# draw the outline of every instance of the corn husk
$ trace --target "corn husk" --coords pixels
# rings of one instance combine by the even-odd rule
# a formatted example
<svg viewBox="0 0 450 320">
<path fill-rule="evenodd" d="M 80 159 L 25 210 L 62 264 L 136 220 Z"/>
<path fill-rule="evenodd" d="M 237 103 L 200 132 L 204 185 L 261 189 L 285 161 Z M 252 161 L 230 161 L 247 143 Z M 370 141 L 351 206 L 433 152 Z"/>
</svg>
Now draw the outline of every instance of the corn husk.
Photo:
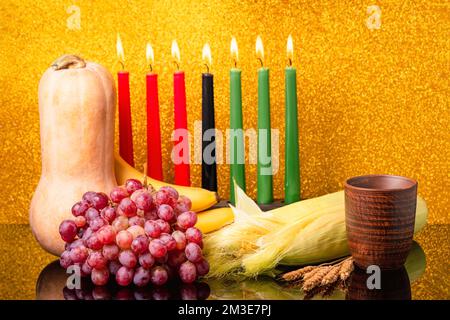
<svg viewBox="0 0 450 320">
<path fill-rule="evenodd" d="M 254 277 L 261 274 L 268 274 L 278 265 L 301 265 L 314 264 L 339 258 L 349 254 L 345 226 L 345 211 L 344 192 L 340 191 L 319 197 L 301 201 L 279 208 L 265 212 L 261 211 L 257 205 L 236 185 L 236 207 L 232 207 L 235 218 L 234 223 L 206 236 L 205 241 L 205 253 L 211 266 L 209 277 L 241 276 L 248 277 Z M 421 230 L 425 225 L 428 211 L 424 200 L 418 196 L 416 213 L 415 232 Z"/>
</svg>

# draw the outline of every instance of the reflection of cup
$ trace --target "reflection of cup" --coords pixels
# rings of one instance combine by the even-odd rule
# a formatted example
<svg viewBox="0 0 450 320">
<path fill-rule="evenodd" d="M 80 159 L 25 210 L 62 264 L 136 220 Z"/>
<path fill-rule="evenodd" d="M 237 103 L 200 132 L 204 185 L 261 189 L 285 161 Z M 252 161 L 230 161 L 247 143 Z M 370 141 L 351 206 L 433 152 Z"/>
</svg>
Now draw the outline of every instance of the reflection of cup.
<svg viewBox="0 0 450 320">
<path fill-rule="evenodd" d="M 396 270 L 389 270 L 381 271 L 379 275 L 380 285 L 380 289 L 372 288 L 374 289 L 369 289 L 367 282 L 373 283 L 369 277 L 375 277 L 375 273 L 366 273 L 366 271 L 356 267 L 351 276 L 348 289 L 346 296 L 346 300 L 411 300 L 411 291 L 410 282 L 407 271 L 404 267 Z"/>
<path fill-rule="evenodd" d="M 388 175 L 367 175 L 352 178 L 346 181 L 345 187 L 346 226 L 349 249 L 357 265 L 364 269 L 371 265 L 376 265 L 385 270 L 390 269 L 397 269 L 402 267 L 411 248 L 414 229 L 417 192 L 417 181 L 408 178 Z"/>
</svg>

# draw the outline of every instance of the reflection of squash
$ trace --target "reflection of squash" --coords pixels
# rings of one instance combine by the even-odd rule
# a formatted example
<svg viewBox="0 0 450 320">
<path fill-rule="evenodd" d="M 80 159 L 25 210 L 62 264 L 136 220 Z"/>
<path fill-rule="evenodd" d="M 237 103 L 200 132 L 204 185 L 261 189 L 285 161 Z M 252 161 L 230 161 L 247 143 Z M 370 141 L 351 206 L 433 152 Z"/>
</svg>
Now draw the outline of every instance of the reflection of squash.
<svg viewBox="0 0 450 320">
<path fill-rule="evenodd" d="M 66 55 L 58 59 L 44 74 L 39 85 L 39 100 L 42 170 L 41 178 L 33 197 L 30 209 L 30 224 L 34 235 L 43 248 L 53 254 L 58 255 L 63 251 L 63 241 L 59 238 L 58 227 L 61 221 L 71 216 L 71 207 L 88 190 L 108 192 L 116 185 L 114 173 L 114 137 L 115 91 L 112 76 L 105 68 L 95 63 L 87 62 L 76 56 Z"/>
</svg>

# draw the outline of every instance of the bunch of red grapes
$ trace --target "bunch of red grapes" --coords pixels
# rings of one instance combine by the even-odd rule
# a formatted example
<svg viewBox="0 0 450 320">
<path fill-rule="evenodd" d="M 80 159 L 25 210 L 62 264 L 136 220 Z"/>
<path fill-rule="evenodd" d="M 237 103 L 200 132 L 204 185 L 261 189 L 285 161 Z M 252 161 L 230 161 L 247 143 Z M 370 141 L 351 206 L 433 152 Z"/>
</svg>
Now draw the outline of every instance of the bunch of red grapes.
<svg viewBox="0 0 450 320">
<path fill-rule="evenodd" d="M 72 207 L 73 220 L 65 220 L 60 224 L 59 231 L 62 239 L 66 242 L 65 249 L 60 258 L 61 267 L 67 268 L 72 265 L 79 265 L 81 276 L 90 277 L 94 285 L 106 285 L 110 278 L 114 277 L 118 285 L 127 286 L 133 283 L 140 288 L 150 284 L 161 286 L 173 279 L 179 279 L 184 283 L 192 283 L 209 272 L 209 265 L 202 255 L 203 244 L 201 231 L 194 226 L 197 221 L 197 214 L 191 211 L 191 202 L 189 198 L 182 196 L 172 187 L 166 186 L 156 191 L 135 179 L 128 179 L 123 186 L 114 187 L 109 196 L 101 192 L 86 192 L 81 200 Z"/>
</svg>

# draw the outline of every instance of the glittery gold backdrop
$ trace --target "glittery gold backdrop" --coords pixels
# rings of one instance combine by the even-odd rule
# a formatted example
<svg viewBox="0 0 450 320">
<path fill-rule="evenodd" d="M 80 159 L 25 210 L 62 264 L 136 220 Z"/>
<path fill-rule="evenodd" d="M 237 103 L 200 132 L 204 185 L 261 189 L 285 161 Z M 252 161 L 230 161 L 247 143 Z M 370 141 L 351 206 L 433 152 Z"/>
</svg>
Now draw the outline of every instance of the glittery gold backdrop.
<svg viewBox="0 0 450 320">
<path fill-rule="evenodd" d="M 223 130 L 228 126 L 229 110 L 229 46 L 232 35 L 237 38 L 242 71 L 244 128 L 256 127 L 256 70 L 258 66 L 254 51 L 256 35 L 261 35 L 265 47 L 266 64 L 270 69 L 272 127 L 280 129 L 280 169 L 274 178 L 275 196 L 282 197 L 284 169 L 284 75 L 286 39 L 290 32 L 294 38 L 295 54 L 294 64 L 298 69 L 298 87 L 302 197 L 311 197 L 339 189 L 347 177 L 368 173 L 388 173 L 404 175 L 418 179 L 420 192 L 428 202 L 430 209 L 429 221 L 433 223 L 449 223 L 450 161 L 450 112 L 449 101 L 450 5 L 445 1 L 340 1 L 291 1 L 283 0 L 261 1 L 148 1 L 74 0 L 54 1 L 32 0 L 2 0 L 0 4 L 0 180 L 2 184 L 0 202 L 0 223 L 26 223 L 28 204 L 40 175 L 40 156 L 37 87 L 41 75 L 53 60 L 64 53 L 75 53 L 104 65 L 114 73 L 118 70 L 115 48 L 116 33 L 120 31 L 125 51 L 126 67 L 130 72 L 134 139 L 137 167 L 145 162 L 145 43 L 151 42 L 155 52 L 155 70 L 159 75 L 163 144 L 164 170 L 166 180 L 173 181 L 173 171 L 170 164 L 171 132 L 173 126 L 171 40 L 177 39 L 181 52 L 181 66 L 186 72 L 189 126 L 192 132 L 194 121 L 201 118 L 201 50 L 205 42 L 209 42 L 212 48 L 217 127 Z M 228 166 L 219 165 L 220 195 L 228 195 Z M 255 195 L 255 166 L 247 166 L 248 193 Z M 193 185 L 200 185 L 200 165 L 192 167 Z"/>
</svg>

